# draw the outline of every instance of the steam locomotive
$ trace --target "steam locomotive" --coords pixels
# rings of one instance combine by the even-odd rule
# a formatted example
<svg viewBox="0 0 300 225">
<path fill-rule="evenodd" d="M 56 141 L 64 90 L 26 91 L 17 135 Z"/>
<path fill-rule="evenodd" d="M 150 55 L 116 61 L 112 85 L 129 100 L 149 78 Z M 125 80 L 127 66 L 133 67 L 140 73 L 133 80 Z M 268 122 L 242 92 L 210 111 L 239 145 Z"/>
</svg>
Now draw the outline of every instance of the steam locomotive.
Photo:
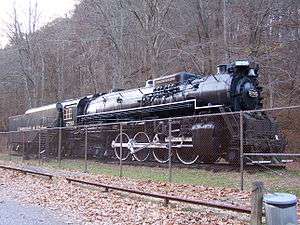
<svg viewBox="0 0 300 225">
<path fill-rule="evenodd" d="M 42 136 L 51 139 L 51 130 L 43 128 L 64 127 L 63 148 L 63 155 L 81 155 L 83 138 L 84 132 L 88 132 L 89 143 L 88 154 L 96 156 L 100 158 L 115 157 L 122 160 L 134 159 L 140 161 L 145 161 L 151 158 L 161 163 L 169 162 L 170 158 L 168 150 L 171 146 L 173 156 L 185 164 L 192 164 L 196 162 L 213 163 L 222 158 L 231 163 L 239 162 L 240 135 L 243 135 L 244 152 L 256 152 L 275 153 L 284 151 L 286 143 L 275 121 L 262 112 L 251 112 L 251 110 L 262 109 L 261 88 L 258 81 L 258 64 L 244 60 L 239 60 L 229 64 L 224 64 L 217 67 L 218 72 L 214 75 L 200 75 L 184 72 L 166 76 L 147 81 L 144 87 L 126 90 L 113 90 L 109 93 L 101 93 L 74 100 L 69 100 L 29 110 L 23 115 L 9 118 L 10 131 L 23 131 L 30 134 L 26 136 L 25 144 L 19 133 L 14 134 L 10 142 L 13 148 L 19 148 L 22 142 L 24 150 L 28 155 L 41 144 L 41 137 L 37 138 L 37 133 L 42 131 Z M 56 149 L 50 151 L 51 140 L 42 139 L 42 145 L 48 146 L 42 151 L 50 153 Z M 240 119 L 239 111 L 245 111 Z M 121 123 L 123 132 L 118 131 Z M 270 162 L 277 159 L 269 158 Z M 79 127 L 75 132 L 74 127 Z M 57 136 L 52 139 L 57 141 Z M 239 131 L 242 126 L 243 132 Z"/>
</svg>

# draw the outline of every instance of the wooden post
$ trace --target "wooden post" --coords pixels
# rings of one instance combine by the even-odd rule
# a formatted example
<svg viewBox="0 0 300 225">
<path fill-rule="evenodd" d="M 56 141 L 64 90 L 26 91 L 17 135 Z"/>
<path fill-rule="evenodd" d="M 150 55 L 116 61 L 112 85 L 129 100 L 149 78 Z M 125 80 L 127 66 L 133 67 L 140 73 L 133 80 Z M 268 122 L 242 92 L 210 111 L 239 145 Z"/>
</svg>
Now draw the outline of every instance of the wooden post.
<svg viewBox="0 0 300 225">
<path fill-rule="evenodd" d="M 167 198 L 164 199 L 164 204 L 162 204 L 166 207 L 167 207 L 169 203 L 169 199 Z"/>
<path fill-rule="evenodd" d="M 251 225 L 262 225 L 262 215 L 263 197 L 263 183 L 258 181 L 256 182 L 254 182 L 252 187 L 251 202 Z"/>
</svg>

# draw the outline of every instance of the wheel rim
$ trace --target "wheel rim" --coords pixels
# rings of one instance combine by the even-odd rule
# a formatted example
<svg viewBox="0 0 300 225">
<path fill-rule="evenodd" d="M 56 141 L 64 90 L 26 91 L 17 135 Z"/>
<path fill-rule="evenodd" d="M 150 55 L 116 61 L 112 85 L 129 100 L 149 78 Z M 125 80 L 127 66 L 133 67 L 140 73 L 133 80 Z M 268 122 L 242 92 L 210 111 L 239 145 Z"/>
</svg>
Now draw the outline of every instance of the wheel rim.
<svg viewBox="0 0 300 225">
<path fill-rule="evenodd" d="M 200 155 L 198 155 L 194 153 L 193 154 L 193 149 L 189 149 L 183 148 L 181 149 L 177 149 L 176 151 L 176 155 L 179 161 L 184 164 L 186 165 L 190 165 L 194 163 L 198 160 L 199 156 Z"/>
<path fill-rule="evenodd" d="M 194 163 L 198 160 L 199 156 L 200 155 L 196 154 L 194 149 L 190 147 L 181 147 L 180 149 L 176 149 L 176 155 L 179 161 L 184 164 L 186 165 L 190 165 Z M 182 136 L 179 138 L 181 139 L 178 144 L 182 145 L 185 144 L 189 144 L 184 141 L 184 137 Z"/>
<path fill-rule="evenodd" d="M 147 149 L 147 146 L 150 142 L 150 140 L 147 134 L 143 132 L 140 132 L 136 134 L 133 139 L 133 143 L 145 143 L 146 145 L 146 147 L 133 147 L 133 150 L 136 151 L 133 155 L 136 160 L 142 162 L 147 160 L 149 156 L 150 152 L 148 147 Z"/>
<path fill-rule="evenodd" d="M 164 163 L 168 162 L 170 157 L 169 158 L 169 154 L 168 149 L 154 149 L 153 152 L 153 156 L 156 161 L 160 163 Z"/>
<path fill-rule="evenodd" d="M 115 156 L 120 160 L 121 157 L 122 159 L 122 161 L 126 160 L 129 156 L 130 154 L 130 150 L 126 147 L 122 147 L 122 158 L 121 156 L 120 158 L 120 153 L 121 147 L 115 147 L 114 150 Z M 126 133 L 122 133 L 122 143 L 125 144 L 125 143 L 128 144 L 129 140 L 130 140 L 128 135 Z M 120 143 L 120 140 L 121 134 L 120 135 L 119 133 L 115 139 L 115 143 Z"/>
</svg>

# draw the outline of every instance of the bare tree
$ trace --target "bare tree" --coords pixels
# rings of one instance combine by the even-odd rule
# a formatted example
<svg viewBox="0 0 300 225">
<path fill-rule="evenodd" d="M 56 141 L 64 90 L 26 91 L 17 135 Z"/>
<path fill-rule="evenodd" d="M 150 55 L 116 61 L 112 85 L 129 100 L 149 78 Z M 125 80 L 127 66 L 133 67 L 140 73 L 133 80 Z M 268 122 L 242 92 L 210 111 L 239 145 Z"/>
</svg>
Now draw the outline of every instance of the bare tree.
<svg viewBox="0 0 300 225">
<path fill-rule="evenodd" d="M 33 107 L 36 105 L 37 93 L 37 73 L 38 73 L 37 69 L 39 61 L 38 55 L 35 54 L 35 42 L 32 38 L 31 34 L 36 31 L 38 15 L 38 8 L 37 1 L 35 2 L 34 9 L 32 9 L 31 2 L 29 0 L 28 21 L 28 26 L 27 30 L 23 27 L 22 27 L 21 23 L 18 18 L 18 13 L 15 5 L 13 11 L 13 21 L 10 26 L 10 33 L 8 34 L 10 39 L 10 43 L 17 49 L 18 53 L 18 58 L 22 71 L 21 75 L 23 76 L 25 86 L 26 94 L 28 101 L 28 107 Z"/>
<path fill-rule="evenodd" d="M 39 15 L 37 1 L 30 0 L 28 6 L 26 21 L 21 21 L 16 7 L 14 7 L 9 35 L 10 45 L 0 53 L 0 93 L 4 93 L 0 99 L 1 105 L 18 104 L 17 108 L 12 114 L 23 113 L 26 108 L 38 106 L 67 98 L 79 97 L 96 92 L 106 92 L 113 88 L 128 88 L 143 85 L 145 80 L 184 70 L 196 73 L 214 74 L 216 64 L 229 63 L 230 59 L 251 58 L 260 64 L 260 81 L 264 89 L 265 105 L 269 107 L 299 104 L 300 88 L 299 82 L 300 40 L 299 36 L 300 28 L 300 2 L 296 0 L 243 0 L 239 1 L 217 0 L 192 0 L 188 1 L 176 0 L 80 0 L 71 18 L 63 18 L 57 19 L 37 30 Z M 0 112 L 0 118 L 6 118 L 9 112 Z M 17 99 L 10 102 L 5 99 Z"/>
</svg>

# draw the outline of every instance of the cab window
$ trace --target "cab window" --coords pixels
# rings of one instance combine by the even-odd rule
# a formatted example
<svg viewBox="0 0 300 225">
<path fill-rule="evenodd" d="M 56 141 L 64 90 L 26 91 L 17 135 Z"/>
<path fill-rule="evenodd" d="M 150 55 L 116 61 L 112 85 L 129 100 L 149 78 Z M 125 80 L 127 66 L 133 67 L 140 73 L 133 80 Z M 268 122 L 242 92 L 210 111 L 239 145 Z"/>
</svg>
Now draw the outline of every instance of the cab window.
<svg viewBox="0 0 300 225">
<path fill-rule="evenodd" d="M 68 120 L 73 119 L 72 113 L 73 115 L 72 110 L 72 108 L 67 108 L 65 109 L 64 110 L 64 120 Z"/>
</svg>

